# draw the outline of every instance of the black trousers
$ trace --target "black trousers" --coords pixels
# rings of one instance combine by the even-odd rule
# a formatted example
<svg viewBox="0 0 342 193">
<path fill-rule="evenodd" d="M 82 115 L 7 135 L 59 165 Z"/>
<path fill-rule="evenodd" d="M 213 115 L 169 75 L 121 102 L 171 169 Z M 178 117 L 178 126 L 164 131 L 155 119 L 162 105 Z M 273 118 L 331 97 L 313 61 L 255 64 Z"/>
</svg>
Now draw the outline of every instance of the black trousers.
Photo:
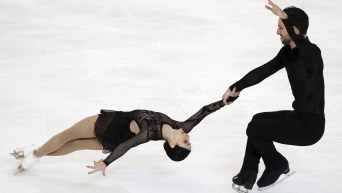
<svg viewBox="0 0 342 193">
<path fill-rule="evenodd" d="M 275 170 L 283 166 L 288 163 L 287 159 L 276 150 L 273 142 L 284 144 L 302 146 L 307 146 L 316 143 L 323 136 L 325 123 L 325 118 L 324 114 L 316 114 L 302 113 L 294 111 L 279 111 L 275 112 L 265 112 L 254 115 L 251 121 L 248 125 L 246 133 L 248 137 L 243 164 L 241 170 L 253 170 L 258 171 L 258 165 L 261 157 L 262 158 L 267 169 Z"/>
</svg>

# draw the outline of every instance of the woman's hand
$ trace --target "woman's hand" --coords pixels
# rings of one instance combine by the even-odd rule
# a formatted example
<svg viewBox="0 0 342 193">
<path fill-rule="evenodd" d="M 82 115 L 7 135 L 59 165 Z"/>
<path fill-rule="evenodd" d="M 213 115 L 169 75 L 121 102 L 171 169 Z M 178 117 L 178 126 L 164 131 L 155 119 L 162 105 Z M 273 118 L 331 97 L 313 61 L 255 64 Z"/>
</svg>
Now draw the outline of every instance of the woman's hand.
<svg viewBox="0 0 342 193">
<path fill-rule="evenodd" d="M 286 13 L 277 5 L 270 0 L 268 0 L 268 5 L 265 5 L 266 9 L 270 10 L 274 15 L 278 16 L 282 19 L 287 19 L 288 17 Z"/>
<path fill-rule="evenodd" d="M 106 165 L 103 161 L 102 159 L 98 161 L 96 162 L 97 161 L 92 161 L 94 162 L 94 166 L 87 166 L 85 167 L 93 169 L 92 171 L 88 172 L 88 174 L 92 174 L 99 171 L 102 171 L 102 175 L 105 176 L 106 166 Z"/>
</svg>

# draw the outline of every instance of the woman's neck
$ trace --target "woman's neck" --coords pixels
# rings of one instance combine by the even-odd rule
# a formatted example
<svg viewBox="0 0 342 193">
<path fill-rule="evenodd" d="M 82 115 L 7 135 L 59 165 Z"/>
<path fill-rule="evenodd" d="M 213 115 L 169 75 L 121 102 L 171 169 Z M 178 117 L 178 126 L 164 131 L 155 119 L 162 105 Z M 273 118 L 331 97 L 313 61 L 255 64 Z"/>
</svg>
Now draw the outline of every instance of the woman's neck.
<svg viewBox="0 0 342 193">
<path fill-rule="evenodd" d="M 166 124 L 165 123 L 162 127 L 162 134 L 163 140 L 164 138 L 167 142 L 169 140 L 174 133 L 175 131 L 170 125 Z"/>
</svg>

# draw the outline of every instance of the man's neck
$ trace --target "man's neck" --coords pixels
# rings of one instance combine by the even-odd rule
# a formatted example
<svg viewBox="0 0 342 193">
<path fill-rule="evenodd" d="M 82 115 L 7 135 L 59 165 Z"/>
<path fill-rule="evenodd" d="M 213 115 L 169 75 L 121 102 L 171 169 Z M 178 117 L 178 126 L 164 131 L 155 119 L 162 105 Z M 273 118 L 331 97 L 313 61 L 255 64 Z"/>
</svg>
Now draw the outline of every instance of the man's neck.
<svg viewBox="0 0 342 193">
<path fill-rule="evenodd" d="M 294 41 L 292 40 L 289 45 L 290 45 L 291 49 L 293 49 L 297 47 Z M 307 36 L 305 33 L 304 36 L 305 40 L 307 37 Z"/>
<path fill-rule="evenodd" d="M 295 45 L 294 41 L 291 41 L 289 45 L 290 45 L 291 49 L 297 48 L 296 47 L 296 43 Z"/>
</svg>

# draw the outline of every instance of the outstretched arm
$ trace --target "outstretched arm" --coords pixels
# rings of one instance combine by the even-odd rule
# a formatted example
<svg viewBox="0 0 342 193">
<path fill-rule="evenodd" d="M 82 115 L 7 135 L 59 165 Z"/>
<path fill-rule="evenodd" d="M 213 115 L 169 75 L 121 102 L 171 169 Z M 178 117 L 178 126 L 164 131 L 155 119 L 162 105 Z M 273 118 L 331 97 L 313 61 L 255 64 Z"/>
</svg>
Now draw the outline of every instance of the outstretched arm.
<svg viewBox="0 0 342 193">
<path fill-rule="evenodd" d="M 114 161 L 123 155 L 130 149 L 136 146 L 146 142 L 147 136 L 147 130 L 143 131 L 140 131 L 140 133 L 134 137 L 119 145 L 114 149 L 106 159 L 102 160 L 102 159 L 96 162 L 95 160 L 94 162 L 94 166 L 87 166 L 87 168 L 94 169 L 87 174 L 93 174 L 93 173 L 101 171 L 103 176 L 105 176 L 106 167 Z"/>
<path fill-rule="evenodd" d="M 134 147 L 143 143 L 147 142 L 147 138 L 148 132 L 147 130 L 142 130 L 137 135 L 123 143 L 122 143 L 116 147 L 110 155 L 104 160 L 103 161 L 105 164 L 107 166 L 117 159 L 123 155 L 130 149 Z"/>
<path fill-rule="evenodd" d="M 188 133 L 199 123 L 208 115 L 218 110 L 224 106 L 224 104 L 221 100 L 210 104 L 203 107 L 197 112 L 185 121 L 183 122 L 175 122 L 175 127 L 180 128 L 181 128 L 185 131 L 184 132 Z"/>
</svg>

